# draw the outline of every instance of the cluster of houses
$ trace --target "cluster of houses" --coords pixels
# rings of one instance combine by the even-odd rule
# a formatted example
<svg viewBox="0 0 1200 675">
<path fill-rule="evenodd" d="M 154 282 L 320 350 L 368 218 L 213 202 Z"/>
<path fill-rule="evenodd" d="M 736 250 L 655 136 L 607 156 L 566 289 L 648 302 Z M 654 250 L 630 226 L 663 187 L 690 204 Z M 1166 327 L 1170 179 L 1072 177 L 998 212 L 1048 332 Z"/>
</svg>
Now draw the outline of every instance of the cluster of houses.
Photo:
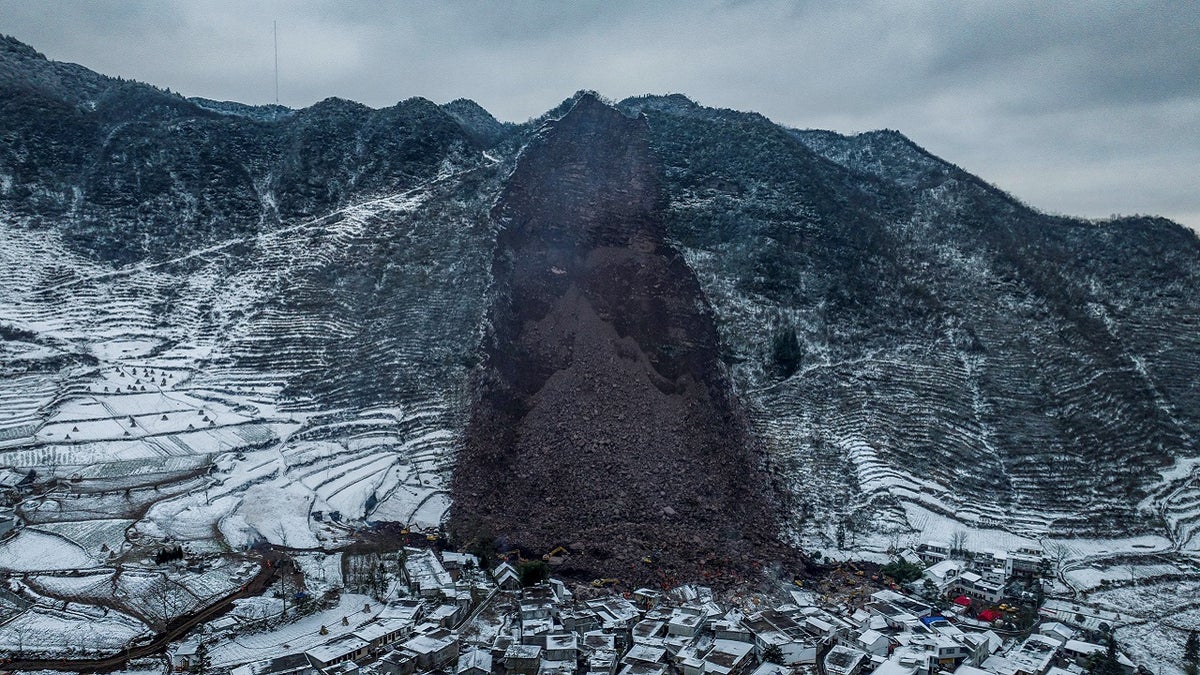
<svg viewBox="0 0 1200 675">
<path fill-rule="evenodd" d="M 996 603 L 1006 596 L 1006 589 L 1015 581 L 1029 586 L 1037 582 L 1047 570 L 1048 562 L 1041 549 L 1023 548 L 1013 551 L 985 551 L 981 552 L 953 551 L 949 545 L 941 542 L 929 542 L 900 554 L 901 559 L 927 565 L 924 575 L 941 595 L 963 596 L 984 603 Z"/>
<path fill-rule="evenodd" d="M 770 598 L 759 595 L 721 599 L 705 587 L 686 585 L 665 591 L 643 588 L 626 594 L 587 592 L 600 597 L 580 598 L 558 579 L 523 588 L 519 569 L 506 562 L 486 572 L 472 555 L 409 549 L 403 566 L 407 595 L 393 599 L 358 629 L 297 653 L 285 654 L 232 668 L 233 675 L 383 675 L 512 673 L 516 675 L 795 675 L 812 672 L 833 675 L 930 675 L 944 671 L 970 675 L 1065 675 L 1079 672 L 1091 656 L 1106 647 L 1079 639 L 1083 632 L 1069 626 L 1070 619 L 1045 622 L 1024 638 L 1006 637 L 981 622 L 938 610 L 902 589 L 880 589 L 859 607 L 831 604 L 812 591 L 792 586 Z M 944 590 L 975 588 L 988 576 L 964 570 L 950 575 L 946 560 L 936 560 L 928 569 Z M 188 670 L 190 653 L 177 653 L 176 670 Z M 1054 607 L 1054 617 L 1072 613 L 1070 607 Z M 1134 665 L 1122 657 L 1126 672 L 1134 673 Z"/>
</svg>

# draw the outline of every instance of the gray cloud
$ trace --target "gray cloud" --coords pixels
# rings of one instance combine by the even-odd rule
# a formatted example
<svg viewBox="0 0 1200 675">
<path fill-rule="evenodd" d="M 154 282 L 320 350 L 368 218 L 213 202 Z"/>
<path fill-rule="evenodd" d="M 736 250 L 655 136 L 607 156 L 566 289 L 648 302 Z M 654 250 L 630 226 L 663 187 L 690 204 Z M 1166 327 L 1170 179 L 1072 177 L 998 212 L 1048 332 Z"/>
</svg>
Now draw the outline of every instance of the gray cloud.
<svg viewBox="0 0 1200 675">
<path fill-rule="evenodd" d="M 0 30 L 28 42 L 52 58 L 78 62 L 101 72 L 143 80 L 187 94 L 265 104 L 274 98 L 271 21 L 280 21 L 280 96 L 286 105 L 303 106 L 334 95 L 381 107 L 417 94 L 440 102 L 471 97 L 503 119 L 522 120 L 541 113 L 578 88 L 593 88 L 615 98 L 650 92 L 683 92 L 705 104 L 760 112 L 783 124 L 851 132 L 886 127 L 899 129 L 929 149 L 1045 210 L 1095 217 L 1118 213 L 1160 213 L 1200 229 L 1200 4 L 1175 2 L 1033 3 L 1002 0 L 985 3 L 873 0 L 855 3 L 765 1 L 652 3 L 626 1 L 551 3 L 506 0 L 455 3 L 303 2 L 226 0 L 153 2 L 0 0 Z"/>
</svg>

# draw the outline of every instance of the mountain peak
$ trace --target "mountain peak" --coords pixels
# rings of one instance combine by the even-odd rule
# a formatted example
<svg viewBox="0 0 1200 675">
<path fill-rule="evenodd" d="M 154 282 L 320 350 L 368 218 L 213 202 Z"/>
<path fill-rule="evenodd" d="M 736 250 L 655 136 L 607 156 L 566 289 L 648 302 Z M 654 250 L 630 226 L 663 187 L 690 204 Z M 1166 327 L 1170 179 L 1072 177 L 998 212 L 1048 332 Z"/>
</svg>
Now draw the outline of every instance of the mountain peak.
<svg viewBox="0 0 1200 675">
<path fill-rule="evenodd" d="M 618 103 L 618 107 L 625 110 L 652 110 L 666 112 L 692 112 L 701 108 L 699 104 L 682 93 L 672 93 L 670 94 L 647 94 L 626 98 Z"/>
<path fill-rule="evenodd" d="M 569 118 L 583 118 L 597 121 L 607 119 L 615 123 L 620 119 L 632 119 L 620 109 L 607 102 L 598 94 L 592 91 L 582 91 L 573 104 L 559 122 L 565 121 Z"/>
<path fill-rule="evenodd" d="M 439 106 L 441 110 L 450 116 L 480 145 L 484 147 L 490 147 L 496 144 L 512 126 L 501 122 L 479 104 L 469 98 L 460 98 Z"/>
<path fill-rule="evenodd" d="M 39 52 L 31 46 L 19 40 L 12 36 L 0 34 L 0 54 L 10 54 L 32 59 L 48 60 L 45 55 Z"/>
</svg>

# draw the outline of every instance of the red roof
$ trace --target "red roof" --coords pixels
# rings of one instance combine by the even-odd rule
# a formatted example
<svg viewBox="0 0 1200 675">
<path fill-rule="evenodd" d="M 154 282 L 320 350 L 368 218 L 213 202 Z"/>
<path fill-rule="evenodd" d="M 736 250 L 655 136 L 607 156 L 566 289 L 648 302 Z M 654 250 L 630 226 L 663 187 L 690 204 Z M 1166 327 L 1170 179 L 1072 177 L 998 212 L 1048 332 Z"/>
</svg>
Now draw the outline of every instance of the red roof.
<svg viewBox="0 0 1200 675">
<path fill-rule="evenodd" d="M 953 600 L 953 603 L 961 606 L 966 607 L 971 604 L 971 599 L 964 595 L 960 595 Z"/>
<path fill-rule="evenodd" d="M 979 621 L 991 622 L 1001 617 L 1001 613 L 999 611 L 992 609 L 988 609 L 979 613 L 977 617 Z"/>
</svg>

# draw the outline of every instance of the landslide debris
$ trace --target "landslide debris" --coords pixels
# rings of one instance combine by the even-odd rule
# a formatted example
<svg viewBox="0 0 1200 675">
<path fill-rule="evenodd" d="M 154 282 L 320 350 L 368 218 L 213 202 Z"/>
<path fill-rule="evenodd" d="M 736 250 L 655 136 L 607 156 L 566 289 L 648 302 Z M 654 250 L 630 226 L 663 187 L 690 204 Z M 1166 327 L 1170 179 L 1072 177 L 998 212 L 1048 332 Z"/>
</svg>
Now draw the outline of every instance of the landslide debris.
<svg viewBox="0 0 1200 675">
<path fill-rule="evenodd" d="M 559 120 L 549 123 L 524 151 L 493 213 L 502 225 L 492 267 L 497 288 L 483 368 L 453 482 L 452 531 L 459 540 L 540 553 L 566 543 L 576 549 L 560 572 L 630 579 L 709 578 L 748 569 L 773 544 L 776 529 L 771 486 L 762 468 L 763 462 L 721 366 L 714 318 L 695 277 L 678 252 L 663 240 L 659 164 L 649 150 L 645 118 L 632 118 L 586 94 Z"/>
</svg>

